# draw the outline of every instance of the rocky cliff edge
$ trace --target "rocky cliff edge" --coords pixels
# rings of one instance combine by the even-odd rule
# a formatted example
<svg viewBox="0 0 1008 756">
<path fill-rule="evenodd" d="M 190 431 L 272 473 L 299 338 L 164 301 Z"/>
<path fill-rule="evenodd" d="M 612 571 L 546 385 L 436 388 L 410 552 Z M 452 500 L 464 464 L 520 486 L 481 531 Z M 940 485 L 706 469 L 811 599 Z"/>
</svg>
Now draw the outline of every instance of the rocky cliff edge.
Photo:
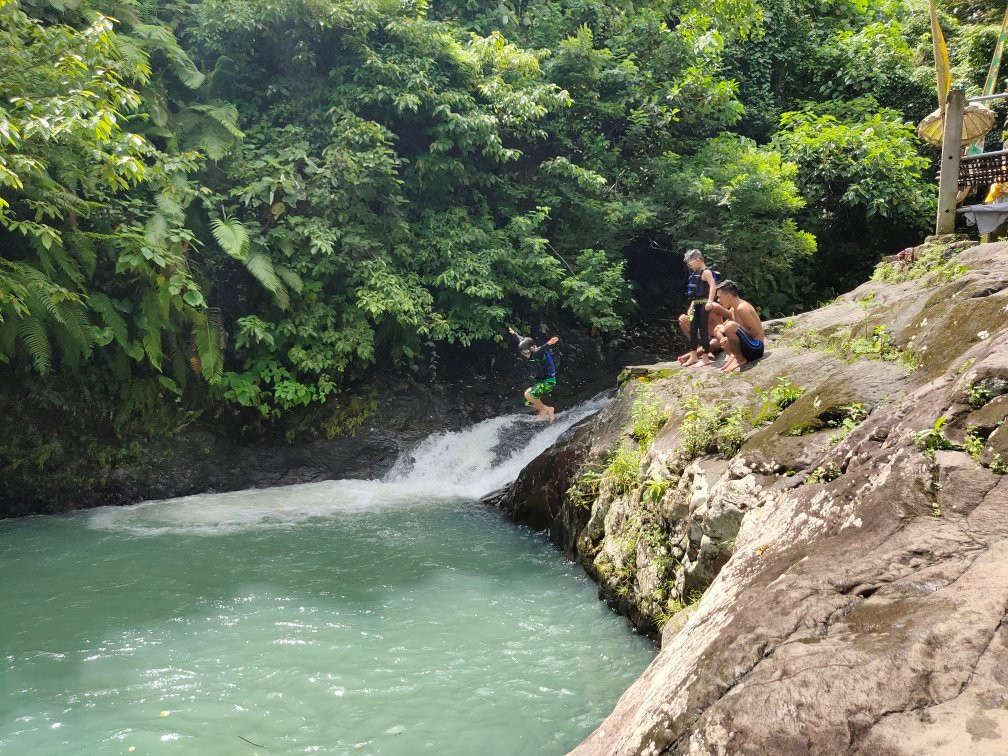
<svg viewBox="0 0 1008 756">
<path fill-rule="evenodd" d="M 709 368 L 680 369 L 676 363 L 628 368 L 615 402 L 532 463 L 510 489 L 492 499 L 516 519 L 543 530 L 599 582 L 600 597 L 663 643 L 659 655 L 577 754 L 862 753 L 1008 753 L 1008 475 L 1008 244 L 976 246 L 943 237 L 927 241 L 912 264 L 882 263 L 871 282 L 813 312 L 768 324 L 768 354 L 744 373 L 726 377 Z"/>
</svg>

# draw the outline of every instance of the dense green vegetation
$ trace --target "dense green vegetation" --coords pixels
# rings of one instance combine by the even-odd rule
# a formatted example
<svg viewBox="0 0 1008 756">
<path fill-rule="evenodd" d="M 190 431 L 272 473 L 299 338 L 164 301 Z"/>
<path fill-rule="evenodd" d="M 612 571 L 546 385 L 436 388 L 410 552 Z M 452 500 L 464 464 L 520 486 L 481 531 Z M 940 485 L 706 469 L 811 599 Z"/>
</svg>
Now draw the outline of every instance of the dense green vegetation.
<svg viewBox="0 0 1008 756">
<path fill-rule="evenodd" d="M 504 325 L 562 321 L 595 333 L 615 333 L 639 315 L 634 290 L 658 280 L 679 292 L 682 249 L 697 245 L 769 315 L 808 306 L 866 276 L 880 255 L 919 240 L 933 219 L 933 152 L 917 142 L 912 125 L 935 106 L 926 7 L 917 0 L 626 0 L 525 0 L 495 4 L 440 0 L 0 0 L 0 237 L 0 354 L 8 384 L 19 383 L 38 406 L 67 409 L 82 399 L 98 408 L 133 404 L 143 413 L 172 396 L 185 408 L 228 406 L 265 419 L 330 401 L 374 373 L 401 371 L 429 360 L 443 344 L 462 349 L 501 340 Z M 943 17 L 959 81 L 977 87 L 983 78 L 999 22 L 997 4 L 957 0 Z"/>
</svg>

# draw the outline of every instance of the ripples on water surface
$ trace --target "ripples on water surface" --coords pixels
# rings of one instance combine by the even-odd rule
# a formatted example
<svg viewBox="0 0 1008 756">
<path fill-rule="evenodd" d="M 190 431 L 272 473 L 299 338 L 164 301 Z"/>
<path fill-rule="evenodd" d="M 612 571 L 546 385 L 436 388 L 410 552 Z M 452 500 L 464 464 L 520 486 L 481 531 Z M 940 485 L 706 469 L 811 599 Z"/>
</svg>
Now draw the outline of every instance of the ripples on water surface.
<svg viewBox="0 0 1008 756">
<path fill-rule="evenodd" d="M 596 601 L 594 585 L 540 536 L 524 532 L 473 502 L 470 479 L 444 482 L 456 453 L 418 449 L 416 473 L 404 466 L 387 482 L 345 481 L 174 500 L 53 517 L 0 522 L 0 753 L 22 754 L 143 753 L 243 754 L 290 753 L 479 754 L 562 753 L 592 731 L 653 656 L 654 648 Z M 518 464 L 551 438 L 520 442 L 517 462 L 505 447 L 493 469 Z M 471 451 L 483 434 L 502 435 L 486 427 L 472 439 L 456 435 L 458 446 Z M 431 465 L 445 466 L 441 484 L 432 483 Z M 487 483 L 496 473 L 476 470 Z"/>
</svg>

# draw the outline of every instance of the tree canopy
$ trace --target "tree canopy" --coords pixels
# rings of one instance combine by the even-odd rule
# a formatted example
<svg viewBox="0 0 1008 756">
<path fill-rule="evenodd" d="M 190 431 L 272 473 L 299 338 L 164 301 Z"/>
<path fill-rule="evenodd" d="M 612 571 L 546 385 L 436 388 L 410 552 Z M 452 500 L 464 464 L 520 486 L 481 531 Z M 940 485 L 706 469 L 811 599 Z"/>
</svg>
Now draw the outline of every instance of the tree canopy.
<svg viewBox="0 0 1008 756">
<path fill-rule="evenodd" d="M 935 106 L 926 11 L 914 0 L 626 0 L 503 0 L 498 4 L 440 0 L 0 0 L 0 237 L 0 362 L 46 386 L 84 372 L 111 388 L 144 382 L 186 403 L 222 402 L 268 418 L 321 402 L 374 371 L 407 369 L 444 344 L 462 349 L 501 340 L 504 325 L 560 320 L 595 333 L 617 333 L 639 313 L 628 255 L 648 255 L 648 275 L 680 284 L 682 250 L 696 245 L 769 316 L 808 306 L 864 274 L 880 255 L 920 239 L 933 218 L 934 155 L 917 141 L 911 125 Z M 977 87 L 984 74 L 1000 21 L 985 4 L 955 2 L 943 16 L 959 80 Z"/>
</svg>

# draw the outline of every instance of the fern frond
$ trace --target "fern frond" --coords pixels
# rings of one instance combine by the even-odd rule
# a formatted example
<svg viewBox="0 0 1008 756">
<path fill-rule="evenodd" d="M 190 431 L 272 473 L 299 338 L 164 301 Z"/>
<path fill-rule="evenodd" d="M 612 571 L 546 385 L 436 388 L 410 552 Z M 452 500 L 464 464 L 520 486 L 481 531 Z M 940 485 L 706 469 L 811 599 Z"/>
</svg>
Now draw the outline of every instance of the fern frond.
<svg viewBox="0 0 1008 756">
<path fill-rule="evenodd" d="M 169 314 L 167 308 L 163 305 L 159 292 L 148 291 L 143 297 L 140 304 L 140 316 L 136 321 L 141 331 L 142 354 L 146 354 L 151 364 L 156 370 L 160 371 L 163 354 L 162 343 L 162 333 L 169 324 Z"/>
<path fill-rule="evenodd" d="M 62 315 L 57 303 L 51 295 L 45 290 L 29 286 L 27 295 L 22 299 L 32 316 L 44 320 L 48 315 L 48 318 L 60 324 L 63 324 Z"/>
<path fill-rule="evenodd" d="M 18 330 L 18 337 L 28 352 L 34 364 L 35 369 L 42 375 L 46 375 L 51 368 L 52 360 L 51 347 L 47 332 L 42 321 L 37 318 L 29 316 L 23 319 Z"/>
<path fill-rule="evenodd" d="M 290 306 L 289 293 L 274 269 L 272 259 L 263 251 L 256 249 L 250 252 L 245 264 L 250 273 L 262 284 L 264 288 L 272 294 L 277 304 L 281 309 L 285 310 Z"/>
<path fill-rule="evenodd" d="M 173 72 L 184 85 L 191 89 L 198 89 L 205 81 L 205 76 L 196 66 L 190 57 L 179 45 L 176 38 L 169 28 L 159 24 L 138 24 L 133 29 L 133 33 L 138 37 L 146 41 L 145 48 L 161 50 L 173 65 Z"/>
<path fill-rule="evenodd" d="M 146 330 L 142 337 L 142 342 L 146 353 L 153 367 L 160 372 L 163 353 L 161 339 L 161 334 L 159 330 Z"/>
<path fill-rule="evenodd" d="M 97 266 L 97 251 L 91 239 L 84 233 L 74 232 L 76 233 L 65 235 L 67 243 L 72 245 L 74 249 L 78 260 L 83 270 L 88 277 L 93 276 Z"/>
<path fill-rule="evenodd" d="M 147 6 L 153 6 L 156 10 L 157 0 L 141 0 L 137 4 L 138 7 L 133 7 L 129 2 L 119 2 L 115 3 L 111 10 L 114 17 L 121 22 L 129 26 L 135 26 L 144 22 L 139 15 L 142 12 L 147 20 L 156 20 L 155 10 L 147 10 Z M 121 47 L 122 42 L 118 41 Z"/>
<path fill-rule="evenodd" d="M 183 223 L 185 219 L 183 210 L 174 197 L 166 193 L 162 192 L 156 196 L 155 201 L 159 212 L 168 219 L 179 224 Z"/>
<path fill-rule="evenodd" d="M 211 228 L 215 239 L 226 254 L 245 263 L 248 257 L 249 243 L 248 232 L 238 219 L 225 215 L 221 218 L 216 218 L 211 221 Z"/>
<path fill-rule="evenodd" d="M 74 258 L 69 250 L 64 246 L 54 246 L 49 252 L 52 259 L 63 274 L 77 287 L 82 287 L 84 282 L 84 276 L 77 262 Z"/>
<path fill-rule="evenodd" d="M 220 160 L 227 155 L 234 141 L 215 128 L 202 129 L 197 144 L 207 156 L 212 160 L 216 161 Z"/>
<path fill-rule="evenodd" d="M 303 281 L 297 273 L 285 265 L 274 265 L 277 274 L 289 288 L 299 294 L 302 292 L 304 285 Z"/>
<path fill-rule="evenodd" d="M 112 299 L 102 293 L 94 293 L 88 297 L 87 302 L 91 309 L 100 315 L 103 322 L 112 331 L 115 342 L 121 346 L 126 346 L 128 342 L 128 328 L 125 320 L 118 312 Z"/>
<path fill-rule="evenodd" d="M 222 338 L 219 308 L 209 308 L 204 312 L 194 311 L 194 318 L 193 339 L 195 344 L 200 371 L 204 379 L 209 383 L 217 383 L 223 374 L 223 354 L 221 346 Z"/>
<path fill-rule="evenodd" d="M 91 325 L 86 316 L 84 308 L 78 304 L 66 301 L 60 301 L 57 306 L 60 312 L 68 339 L 66 343 L 69 351 L 76 351 L 80 356 L 85 358 L 89 356 L 93 347 L 93 339 Z"/>
<path fill-rule="evenodd" d="M 47 312 L 55 320 L 62 323 L 62 315 L 57 305 L 58 301 L 80 302 L 79 296 L 51 280 L 45 273 L 30 265 L 23 263 L 13 263 L 9 267 L 16 275 L 20 283 L 29 294 L 25 299 L 25 303 L 36 317 L 40 317 L 43 312 Z"/>
<path fill-rule="evenodd" d="M 208 116 L 219 124 L 233 137 L 238 140 L 243 139 L 245 135 L 238 126 L 238 122 L 239 114 L 237 108 L 232 104 L 220 102 L 206 105 L 191 105 L 190 109 Z"/>
<path fill-rule="evenodd" d="M 144 235 L 147 241 L 152 245 L 160 245 L 167 237 L 169 228 L 167 219 L 159 212 L 154 212 L 148 219 L 145 225 L 144 231 Z"/>
</svg>

